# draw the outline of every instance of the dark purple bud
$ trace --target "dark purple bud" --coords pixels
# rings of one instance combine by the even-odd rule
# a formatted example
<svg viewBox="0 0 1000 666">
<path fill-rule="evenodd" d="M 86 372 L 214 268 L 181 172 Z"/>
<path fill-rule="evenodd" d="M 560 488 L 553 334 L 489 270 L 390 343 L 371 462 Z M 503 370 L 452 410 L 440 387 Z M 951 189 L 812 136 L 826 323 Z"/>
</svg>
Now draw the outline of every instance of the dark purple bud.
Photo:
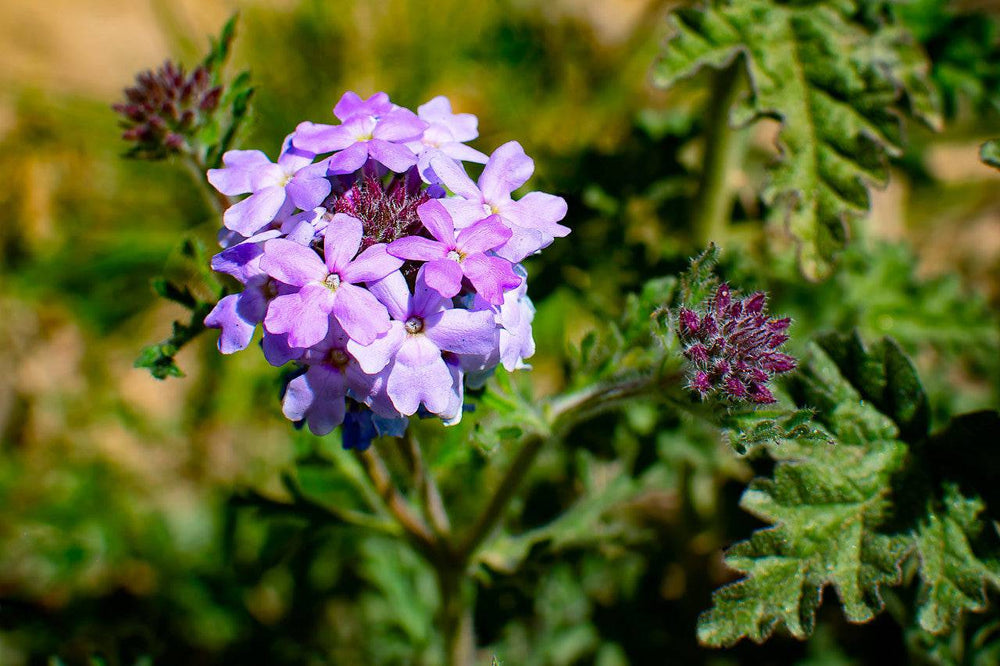
<svg viewBox="0 0 1000 666">
<path fill-rule="evenodd" d="M 698 332 L 699 326 L 699 319 L 697 314 L 691 310 L 687 309 L 682 309 L 679 314 L 680 332 L 682 336 L 687 337 L 693 336 Z"/>
<path fill-rule="evenodd" d="M 708 351 L 702 344 L 694 344 L 686 349 L 684 353 L 688 359 L 696 363 L 707 363 L 709 358 Z"/>
<path fill-rule="evenodd" d="M 764 355 L 761 360 L 761 366 L 765 369 L 775 374 L 791 371 L 796 367 L 796 362 L 794 358 L 785 354 L 772 352 Z"/>
<path fill-rule="evenodd" d="M 729 306 L 731 301 L 731 295 L 730 288 L 727 283 L 722 283 L 717 289 L 714 299 L 714 304 L 716 312 L 721 316 Z"/>
<path fill-rule="evenodd" d="M 740 380 L 735 377 L 731 377 L 725 381 L 725 390 L 728 396 L 735 399 L 741 399 L 745 397 L 747 393 L 747 390 L 745 386 Z"/>
<path fill-rule="evenodd" d="M 788 334 L 781 333 L 777 334 L 771 335 L 766 345 L 771 349 L 775 349 L 779 347 L 786 342 L 789 338 Z"/>
<path fill-rule="evenodd" d="M 762 312 L 763 308 L 766 303 L 766 295 L 762 292 L 756 292 L 746 299 L 745 299 L 744 304 L 745 310 L 748 315 L 758 315 Z"/>
<path fill-rule="evenodd" d="M 751 388 L 749 397 L 752 402 L 759 404 L 771 404 L 777 402 L 770 390 L 762 384 L 754 384 Z"/>
<path fill-rule="evenodd" d="M 767 327 L 769 331 L 774 332 L 782 332 L 786 330 L 789 326 L 791 321 L 790 318 L 785 318 L 781 319 L 777 319 L 771 320 L 767 323 Z"/>
<path fill-rule="evenodd" d="M 715 319 L 711 314 L 707 314 L 702 318 L 699 333 L 699 338 L 703 340 L 713 337 L 718 334 L 718 327 Z"/>
<path fill-rule="evenodd" d="M 710 379 L 707 373 L 699 371 L 691 378 L 689 386 L 703 395 L 709 393 L 712 387 Z"/>
<path fill-rule="evenodd" d="M 738 301 L 733 302 L 730 308 L 730 317 L 734 319 L 739 319 L 743 314 L 743 302 L 740 300 L 736 300 Z"/>
<path fill-rule="evenodd" d="M 209 112 L 213 111 L 218 107 L 222 92 L 222 86 L 217 86 L 204 95 L 199 105 L 199 109 L 204 112 Z"/>
<path fill-rule="evenodd" d="M 715 364 L 714 370 L 717 375 L 722 376 L 727 374 L 731 371 L 731 366 L 729 362 L 723 359 L 719 359 Z"/>
<path fill-rule="evenodd" d="M 168 134 L 164 140 L 164 145 L 168 148 L 176 151 L 181 149 L 185 145 L 185 140 L 183 136 L 172 132 Z"/>
</svg>

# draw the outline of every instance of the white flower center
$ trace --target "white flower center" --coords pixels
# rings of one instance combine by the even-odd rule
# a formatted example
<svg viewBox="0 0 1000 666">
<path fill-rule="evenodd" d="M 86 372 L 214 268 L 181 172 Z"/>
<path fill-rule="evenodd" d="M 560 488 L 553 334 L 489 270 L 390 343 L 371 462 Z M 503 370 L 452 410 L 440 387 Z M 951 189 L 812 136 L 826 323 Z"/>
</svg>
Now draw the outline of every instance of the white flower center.
<svg viewBox="0 0 1000 666">
<path fill-rule="evenodd" d="M 340 276 L 337 274 L 331 274 L 326 277 L 323 283 L 326 287 L 332 291 L 336 291 L 339 286 L 340 286 L 341 280 Z"/>
<path fill-rule="evenodd" d="M 465 257 L 456 250 L 450 250 L 446 256 L 446 258 L 453 261 L 461 262 Z"/>
<path fill-rule="evenodd" d="M 408 318 L 404 325 L 405 330 L 410 334 L 413 335 L 417 334 L 423 331 L 424 327 L 424 322 L 422 318 L 415 316 Z"/>
</svg>

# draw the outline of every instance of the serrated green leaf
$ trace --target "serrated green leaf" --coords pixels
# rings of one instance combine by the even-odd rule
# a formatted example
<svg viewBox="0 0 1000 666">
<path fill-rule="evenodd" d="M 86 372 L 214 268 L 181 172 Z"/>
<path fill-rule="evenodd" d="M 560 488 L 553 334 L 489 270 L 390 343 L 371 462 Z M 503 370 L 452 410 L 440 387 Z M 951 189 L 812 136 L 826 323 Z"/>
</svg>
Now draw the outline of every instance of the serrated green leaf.
<svg viewBox="0 0 1000 666">
<path fill-rule="evenodd" d="M 868 187 L 887 182 L 886 157 L 899 153 L 900 135 L 898 112 L 911 108 L 915 116 L 934 122 L 936 115 L 934 93 L 926 79 L 927 61 L 902 31 L 889 27 L 873 32 L 855 20 L 855 3 L 822 1 L 782 4 L 772 0 L 745 0 L 740 2 L 710 1 L 699 8 L 675 11 L 670 18 L 673 33 L 654 69 L 654 80 L 665 88 L 707 66 L 720 68 L 742 55 L 750 77 L 752 93 L 730 110 L 733 124 L 743 124 L 764 116 L 781 120 L 780 148 L 782 155 L 763 194 L 764 201 L 782 213 L 790 232 L 798 241 L 801 268 L 806 276 L 815 279 L 829 274 L 835 254 L 846 245 L 849 223 L 869 211 Z"/>
<path fill-rule="evenodd" d="M 984 523 L 978 518 L 984 504 L 978 499 L 970 499 L 961 495 L 956 486 L 949 484 L 946 488 L 942 509 L 931 508 L 917 530 L 915 540 L 920 560 L 920 584 L 917 603 L 917 622 L 923 630 L 936 634 L 945 632 L 955 625 L 963 612 L 984 610 L 987 603 L 986 591 L 988 587 L 1000 590 L 1000 563 L 980 559 L 973 550 L 970 540 L 975 540 Z"/>
<path fill-rule="evenodd" d="M 916 442 L 925 437 L 929 426 L 929 404 L 921 382 L 913 365 L 895 341 L 887 337 L 867 349 L 858 332 L 854 331 L 850 334 L 831 333 L 817 337 L 817 343 L 835 363 L 840 374 L 846 378 L 863 399 L 872 403 L 874 407 L 887 416 L 898 426 L 901 438 L 909 442 Z"/>
<path fill-rule="evenodd" d="M 788 385 L 798 404 L 817 410 L 817 419 L 835 435 L 838 442 L 850 445 L 865 446 L 870 442 L 895 440 L 898 433 L 896 425 L 863 397 L 841 373 L 838 366 L 822 347 L 815 343 L 809 343 L 801 361 L 799 371 L 789 380 Z"/>
<path fill-rule="evenodd" d="M 1000 169 L 1000 139 L 993 139 L 983 143 L 980 148 L 980 158 L 984 163 L 997 169 Z"/>
<path fill-rule="evenodd" d="M 702 615 L 697 629 L 700 642 L 713 646 L 728 646 L 745 637 L 760 643 L 783 624 L 794 637 L 803 638 L 811 633 L 824 586 L 835 587 L 849 621 L 866 622 L 882 609 L 880 586 L 897 583 L 900 577 L 899 563 L 906 551 L 906 540 L 881 534 L 877 530 L 888 513 L 889 478 L 903 466 L 906 449 L 900 442 L 883 442 L 867 448 L 838 445 L 786 444 L 773 449 L 784 457 L 776 467 L 773 479 L 758 479 L 751 484 L 741 503 L 744 509 L 775 527 L 756 531 L 749 541 L 741 542 L 727 552 L 726 563 L 747 577 L 722 589 L 713 596 L 713 608 Z"/>
<path fill-rule="evenodd" d="M 733 411 L 724 416 L 720 425 L 726 431 L 728 441 L 737 453 L 743 455 L 756 446 L 779 443 L 783 440 L 811 441 L 816 443 L 831 442 L 831 436 L 813 421 L 814 413 L 810 409 L 782 410 L 749 409 L 744 411 Z"/>
</svg>

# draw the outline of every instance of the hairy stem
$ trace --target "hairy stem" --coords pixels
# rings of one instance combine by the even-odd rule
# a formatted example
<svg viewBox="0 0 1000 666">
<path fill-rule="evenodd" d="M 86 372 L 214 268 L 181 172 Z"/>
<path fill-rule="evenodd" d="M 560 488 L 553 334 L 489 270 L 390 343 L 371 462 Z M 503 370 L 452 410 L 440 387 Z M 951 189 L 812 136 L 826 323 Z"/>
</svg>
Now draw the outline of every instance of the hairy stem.
<svg viewBox="0 0 1000 666">
<path fill-rule="evenodd" d="M 699 246 L 706 246 L 711 242 L 722 244 L 725 240 L 728 222 L 731 214 L 733 193 L 729 180 L 730 171 L 743 159 L 744 143 L 728 122 L 730 111 L 743 86 L 743 66 L 742 57 L 736 57 L 732 62 L 714 74 L 706 121 L 703 169 L 694 206 L 693 229 Z"/>
<path fill-rule="evenodd" d="M 471 580 L 467 576 L 464 568 L 454 567 L 449 569 L 437 569 L 439 590 L 441 597 L 441 625 L 444 641 L 446 666 L 470 666 L 473 662 L 475 650 L 475 639 L 473 621 L 474 598 L 475 590 Z"/>
<path fill-rule="evenodd" d="M 206 175 L 208 168 L 197 154 L 193 151 L 187 151 L 183 156 L 181 160 L 208 202 L 220 218 L 234 202 L 231 198 L 215 189 L 208 181 Z"/>
<path fill-rule="evenodd" d="M 439 542 L 420 516 L 415 513 L 412 508 L 397 488 L 386 466 L 374 446 L 362 452 L 358 452 L 357 456 L 365 471 L 385 505 L 401 526 L 412 544 L 433 563 L 439 551 Z"/>
<path fill-rule="evenodd" d="M 409 464 L 416 488 L 421 497 L 425 517 L 438 537 L 445 539 L 450 535 L 451 529 L 450 521 L 438 488 L 433 476 L 424 461 L 421 448 L 412 428 L 408 428 L 403 436 L 399 441 L 401 452 Z"/>
</svg>

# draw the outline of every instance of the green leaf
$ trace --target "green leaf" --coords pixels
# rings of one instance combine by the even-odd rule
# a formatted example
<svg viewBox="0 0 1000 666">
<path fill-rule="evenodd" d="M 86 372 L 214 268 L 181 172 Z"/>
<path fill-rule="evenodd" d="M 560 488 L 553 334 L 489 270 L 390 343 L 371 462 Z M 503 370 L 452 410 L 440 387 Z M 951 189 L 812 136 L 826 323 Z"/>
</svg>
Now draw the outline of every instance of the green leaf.
<svg viewBox="0 0 1000 666">
<path fill-rule="evenodd" d="M 874 441 L 890 441 L 896 439 L 898 429 L 891 419 L 879 412 L 871 402 L 867 402 L 854 386 L 845 379 L 836 363 L 820 345 L 810 342 L 800 362 L 800 370 L 787 383 L 797 404 L 815 409 L 817 413 L 817 420 L 827 427 L 840 443 L 858 446 L 865 446 Z"/>
<path fill-rule="evenodd" d="M 230 53 L 232 44 L 235 37 L 236 23 L 239 15 L 235 12 L 226 22 L 220 32 L 218 39 L 211 39 L 211 48 L 209 53 L 204 60 L 202 64 L 213 73 L 218 71 L 226 61 Z"/>
<path fill-rule="evenodd" d="M 781 120 L 780 159 L 772 169 L 771 180 L 762 195 L 766 203 L 781 213 L 799 245 L 800 268 L 808 278 L 817 279 L 830 274 L 834 257 L 846 244 L 850 222 L 868 213 L 870 185 L 883 185 L 888 177 L 885 159 L 900 152 L 899 112 L 909 111 L 933 124 L 936 120 L 935 98 L 926 78 L 927 61 L 903 32 L 888 25 L 873 32 L 856 20 L 854 2 L 815 1 L 783 4 L 773 0 L 746 0 L 739 2 L 711 1 L 696 9 L 677 10 L 669 18 L 673 33 L 654 69 L 654 80 L 665 88 L 705 67 L 721 68 L 741 56 L 749 74 L 752 92 L 731 110 L 731 123 L 744 124 L 765 116 Z"/>
<path fill-rule="evenodd" d="M 909 442 L 915 442 L 926 437 L 929 425 L 929 405 L 921 382 L 912 364 L 894 340 L 887 337 L 868 349 L 856 330 L 850 334 L 829 333 L 818 338 L 817 342 L 835 363 L 839 371 L 860 394 L 863 399 L 869 401 L 883 414 L 887 415 L 899 428 L 901 438 Z"/>
<path fill-rule="evenodd" d="M 881 586 L 899 583 L 899 563 L 906 551 L 906 540 L 877 532 L 889 510 L 890 477 L 900 469 L 905 457 L 905 446 L 896 442 L 881 442 L 868 449 L 861 447 L 787 443 L 773 449 L 785 458 L 776 467 L 773 479 L 756 479 L 744 495 L 741 507 L 775 527 L 757 531 L 750 540 L 737 544 L 726 553 L 726 564 L 747 577 L 715 592 L 712 609 L 700 616 L 697 637 L 706 646 L 728 646 L 745 637 L 760 643 L 782 624 L 795 638 L 804 638 L 812 632 L 823 588 L 830 584 L 836 589 L 848 621 L 867 622 L 882 609 Z"/>
<path fill-rule="evenodd" d="M 806 409 L 787 410 L 775 409 L 771 410 L 750 408 L 746 410 L 730 412 L 723 416 L 721 426 L 727 433 L 729 443 L 740 456 L 757 446 L 778 443 L 782 440 L 812 441 L 818 443 L 831 443 L 830 434 L 818 427 L 813 420 L 814 414 L 812 410 Z"/>
<path fill-rule="evenodd" d="M 987 605 L 986 588 L 1000 589 L 1000 564 L 995 560 L 984 561 L 975 554 L 971 543 L 982 531 L 983 523 L 979 517 L 984 505 L 978 498 L 970 499 L 961 495 L 956 486 L 947 484 L 942 509 L 931 508 L 916 532 L 916 545 L 920 560 L 920 582 L 917 604 L 917 622 L 923 630 L 936 634 L 943 633 L 955 625 L 964 611 L 982 611 Z"/>
<path fill-rule="evenodd" d="M 680 277 L 680 307 L 694 308 L 706 300 L 718 284 L 718 280 L 714 272 L 719 260 L 720 250 L 715 244 L 710 244 L 708 248 L 698 256 L 692 259 L 687 270 Z"/>
<path fill-rule="evenodd" d="M 984 163 L 997 169 L 1000 169 L 1000 139 L 992 139 L 982 144 L 980 148 L 980 158 Z"/>
</svg>

